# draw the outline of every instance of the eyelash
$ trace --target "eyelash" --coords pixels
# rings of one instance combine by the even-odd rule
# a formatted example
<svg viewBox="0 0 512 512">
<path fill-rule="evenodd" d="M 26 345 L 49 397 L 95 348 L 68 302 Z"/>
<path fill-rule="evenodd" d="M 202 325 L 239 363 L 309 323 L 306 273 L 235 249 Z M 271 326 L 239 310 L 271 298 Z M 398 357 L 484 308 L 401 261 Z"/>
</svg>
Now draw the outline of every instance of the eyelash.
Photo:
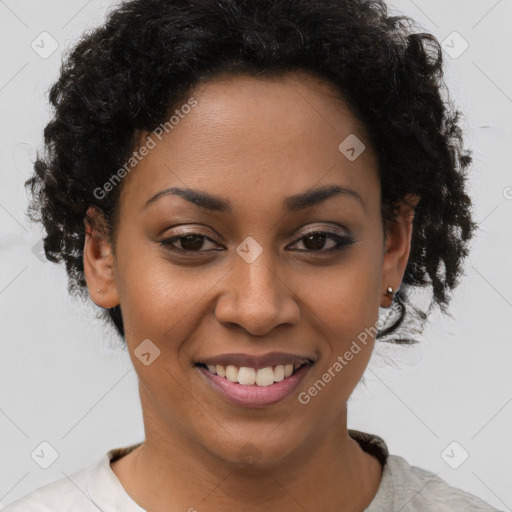
<svg viewBox="0 0 512 512">
<path fill-rule="evenodd" d="M 299 250 L 300 252 L 318 254 L 329 254 L 343 250 L 353 244 L 354 240 L 350 237 L 345 235 L 341 235 L 332 232 L 319 230 L 312 230 L 295 241 L 294 243 L 301 241 L 307 237 L 313 235 L 326 235 L 326 240 L 330 239 L 336 242 L 336 246 L 326 250 L 322 249 L 318 250 L 309 250 L 307 249 Z M 188 255 L 188 254 L 195 255 L 203 253 L 206 254 L 210 254 L 213 252 L 217 252 L 217 250 L 199 250 L 195 251 L 182 249 L 172 246 L 173 243 L 188 236 L 194 236 L 209 240 L 214 243 L 216 242 L 204 234 L 193 232 L 162 239 L 159 243 L 168 250 Z"/>
</svg>

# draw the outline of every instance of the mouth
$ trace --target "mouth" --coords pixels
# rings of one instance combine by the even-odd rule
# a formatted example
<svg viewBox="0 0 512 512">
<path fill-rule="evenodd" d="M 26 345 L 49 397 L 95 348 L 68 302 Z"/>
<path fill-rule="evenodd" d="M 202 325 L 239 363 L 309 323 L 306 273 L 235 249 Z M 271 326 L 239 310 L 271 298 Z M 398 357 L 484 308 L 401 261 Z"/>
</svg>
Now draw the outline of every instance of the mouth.
<svg viewBox="0 0 512 512">
<path fill-rule="evenodd" d="M 213 364 L 213 362 L 221 362 L 221 358 L 213 358 L 206 361 L 196 362 L 195 366 L 212 389 L 216 391 L 224 399 L 239 406 L 248 407 L 260 407 L 274 404 L 283 400 L 291 395 L 313 365 L 315 361 L 306 357 L 281 354 L 274 354 L 261 357 L 259 359 L 241 355 L 234 357 L 222 357 L 223 364 Z M 226 363 L 243 361 L 254 366 L 240 366 Z M 277 362 L 280 364 L 269 364 L 269 361 Z"/>
<path fill-rule="evenodd" d="M 215 365 L 200 363 L 196 363 L 196 366 L 204 369 L 211 374 L 227 380 L 233 383 L 237 383 L 244 386 L 253 386 L 266 387 L 282 381 L 292 376 L 303 367 L 313 363 L 307 362 L 297 362 L 294 364 L 289 363 L 284 365 L 282 364 L 261 368 L 245 367 L 247 366 L 238 367 L 234 365 Z"/>
</svg>

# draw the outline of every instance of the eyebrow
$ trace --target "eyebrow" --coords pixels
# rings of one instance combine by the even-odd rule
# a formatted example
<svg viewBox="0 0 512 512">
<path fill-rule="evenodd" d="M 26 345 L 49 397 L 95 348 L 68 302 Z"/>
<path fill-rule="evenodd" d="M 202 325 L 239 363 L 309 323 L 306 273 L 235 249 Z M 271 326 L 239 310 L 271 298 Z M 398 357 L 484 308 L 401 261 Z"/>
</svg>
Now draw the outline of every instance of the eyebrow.
<svg viewBox="0 0 512 512">
<path fill-rule="evenodd" d="M 336 196 L 343 195 L 357 199 L 366 212 L 366 205 L 361 195 L 356 191 L 347 187 L 336 185 L 328 185 L 320 187 L 285 198 L 284 202 L 286 209 L 290 212 L 299 211 L 314 206 Z M 201 208 L 206 210 L 227 213 L 232 213 L 233 209 L 231 203 L 226 199 L 198 190 L 187 188 L 171 187 L 158 192 L 147 201 L 142 208 L 143 210 L 163 196 L 170 195 L 176 195 Z"/>
</svg>

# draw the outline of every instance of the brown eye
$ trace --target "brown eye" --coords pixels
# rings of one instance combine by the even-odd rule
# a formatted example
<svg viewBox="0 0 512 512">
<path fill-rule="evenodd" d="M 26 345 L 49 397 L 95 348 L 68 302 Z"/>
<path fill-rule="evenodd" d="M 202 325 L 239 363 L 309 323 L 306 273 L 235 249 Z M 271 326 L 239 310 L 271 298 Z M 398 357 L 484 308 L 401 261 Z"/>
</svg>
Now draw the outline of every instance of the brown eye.
<svg viewBox="0 0 512 512">
<path fill-rule="evenodd" d="M 181 247 L 185 250 L 191 250 L 193 251 L 201 249 L 203 245 L 205 237 L 198 235 L 186 235 L 188 236 L 178 238 L 181 242 Z"/>
<path fill-rule="evenodd" d="M 198 233 L 191 233 L 178 236 L 175 236 L 161 240 L 160 244 L 176 252 L 209 252 L 211 249 L 202 250 L 206 240 L 213 242 L 209 237 Z M 177 242 L 181 246 L 176 246 Z"/>
<path fill-rule="evenodd" d="M 314 250 L 314 251 L 323 249 L 326 241 L 327 237 L 325 233 L 314 233 L 303 237 L 304 245 L 308 250 Z"/>
<path fill-rule="evenodd" d="M 298 239 L 297 243 L 301 242 L 305 249 L 297 249 L 302 252 L 319 253 L 318 254 L 335 252 L 355 243 L 351 237 L 326 231 L 314 231 L 307 234 Z M 213 240 L 206 236 L 199 233 L 189 233 L 171 237 L 161 240 L 160 244 L 175 252 L 190 253 L 209 253 L 216 249 L 209 248 L 205 249 L 204 246 L 206 241 L 216 244 Z"/>
<path fill-rule="evenodd" d="M 342 249 L 353 244 L 354 242 L 352 238 L 346 235 L 342 236 L 335 233 L 324 231 L 316 231 L 314 232 L 310 232 L 299 239 L 305 248 L 305 250 L 299 249 L 304 252 L 311 252 L 328 253 Z M 330 247 L 325 248 L 326 242 L 331 241 Z"/>
</svg>

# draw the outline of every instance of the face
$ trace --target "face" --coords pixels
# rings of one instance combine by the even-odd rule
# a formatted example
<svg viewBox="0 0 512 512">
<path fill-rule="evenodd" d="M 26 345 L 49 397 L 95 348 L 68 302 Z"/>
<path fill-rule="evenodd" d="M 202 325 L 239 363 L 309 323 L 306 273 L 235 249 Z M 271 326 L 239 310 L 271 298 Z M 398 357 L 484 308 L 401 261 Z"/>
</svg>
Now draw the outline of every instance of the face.
<svg viewBox="0 0 512 512">
<path fill-rule="evenodd" d="M 380 189 L 376 160 L 363 129 L 329 84 L 298 72 L 274 79 L 224 76 L 196 87 L 191 94 L 196 106 L 181 109 L 168 132 L 141 136 L 141 145 L 151 136 L 155 144 L 123 181 L 114 251 L 87 238 L 84 250 L 84 267 L 92 299 L 103 308 L 121 304 L 128 349 L 138 376 L 147 442 L 165 443 L 172 438 L 196 452 L 234 463 L 251 447 L 262 465 L 295 458 L 320 441 L 337 422 L 344 422 L 345 405 L 368 363 L 373 347 L 373 330 L 362 343 L 359 335 L 377 324 L 379 306 L 389 307 L 388 285 L 398 289 L 407 262 L 410 240 L 410 223 L 393 223 L 385 241 L 380 214 Z M 215 365 L 255 368 L 232 374 L 242 380 L 257 377 L 263 385 L 270 374 L 277 382 L 266 386 L 231 383 Z M 352 133 L 367 146 L 355 160 L 337 147 Z M 284 379 L 287 364 L 309 362 Z M 214 375 L 199 363 L 211 364 Z"/>
</svg>

